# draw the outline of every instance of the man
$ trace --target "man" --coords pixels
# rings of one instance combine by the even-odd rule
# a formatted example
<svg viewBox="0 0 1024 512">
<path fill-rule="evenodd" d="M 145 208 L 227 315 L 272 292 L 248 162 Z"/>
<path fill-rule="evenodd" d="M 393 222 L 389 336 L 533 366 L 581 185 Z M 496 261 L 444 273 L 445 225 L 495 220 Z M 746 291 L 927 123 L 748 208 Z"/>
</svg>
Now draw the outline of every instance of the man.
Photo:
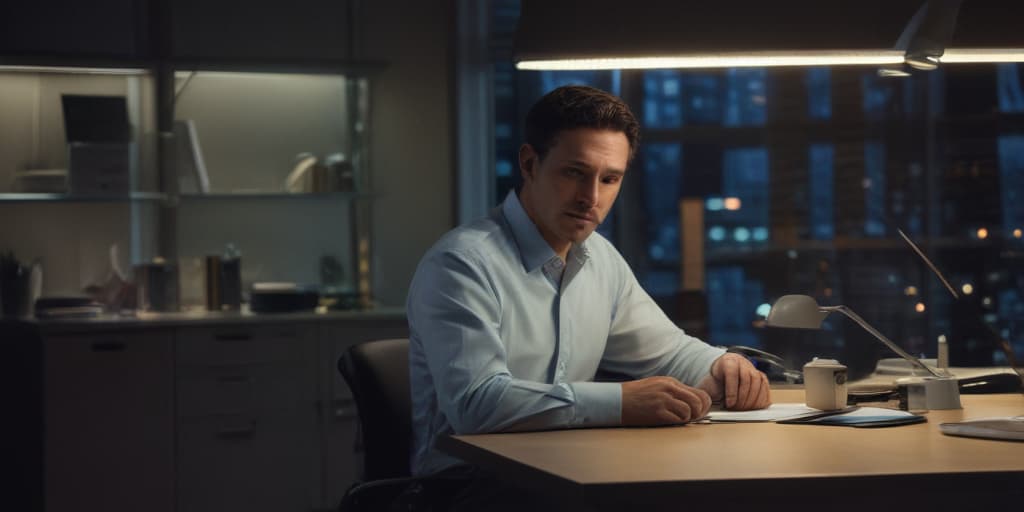
<svg viewBox="0 0 1024 512">
<path fill-rule="evenodd" d="M 526 118 L 526 142 L 518 152 L 522 184 L 518 194 L 512 193 L 486 218 L 450 231 L 424 256 L 411 283 L 407 307 L 411 335 L 410 356 L 414 433 L 413 473 L 427 475 L 462 462 L 432 448 L 436 439 L 442 435 L 579 427 L 681 424 L 705 416 L 714 399 L 733 409 L 763 408 L 769 404 L 768 380 L 744 358 L 708 345 L 677 328 L 639 285 L 626 262 L 606 239 L 593 232 L 612 207 L 637 147 L 639 126 L 629 108 L 620 99 L 591 87 L 566 86 L 546 94 L 531 109 Z M 620 383 L 592 381 L 599 368 L 637 379 Z"/>
</svg>

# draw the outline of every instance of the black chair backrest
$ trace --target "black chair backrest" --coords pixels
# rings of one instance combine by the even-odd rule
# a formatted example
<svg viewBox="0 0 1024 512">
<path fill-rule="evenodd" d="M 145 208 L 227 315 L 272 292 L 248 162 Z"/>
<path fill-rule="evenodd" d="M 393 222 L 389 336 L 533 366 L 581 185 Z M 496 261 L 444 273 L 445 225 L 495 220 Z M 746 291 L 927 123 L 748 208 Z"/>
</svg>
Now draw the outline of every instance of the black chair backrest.
<svg viewBox="0 0 1024 512">
<path fill-rule="evenodd" d="M 409 463 L 412 432 L 412 419 L 408 363 L 409 339 L 389 339 L 361 343 L 351 347 L 339 358 L 338 369 L 351 389 L 359 414 L 364 450 L 364 481 L 411 476 Z"/>
</svg>

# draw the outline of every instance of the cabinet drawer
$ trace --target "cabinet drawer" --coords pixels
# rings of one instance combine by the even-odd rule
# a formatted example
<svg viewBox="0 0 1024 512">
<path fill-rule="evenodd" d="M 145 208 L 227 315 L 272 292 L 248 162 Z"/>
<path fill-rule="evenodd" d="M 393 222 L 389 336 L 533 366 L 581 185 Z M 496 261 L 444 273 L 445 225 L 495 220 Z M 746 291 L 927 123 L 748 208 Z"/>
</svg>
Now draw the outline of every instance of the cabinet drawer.
<svg viewBox="0 0 1024 512">
<path fill-rule="evenodd" d="M 287 361 L 305 361 L 316 348 L 306 341 L 315 340 L 316 330 L 308 326 L 289 324 L 273 324 L 269 325 L 258 325 L 181 328 L 176 331 L 176 356 L 179 364 L 194 365 L 254 364 L 259 363 Z"/>
<path fill-rule="evenodd" d="M 176 386 L 179 417 L 195 417 L 213 415 L 278 411 L 291 411 L 301 413 L 315 410 L 317 387 L 312 365 L 277 364 L 273 365 L 226 365 L 186 368 L 179 369 Z"/>
<path fill-rule="evenodd" d="M 45 389 L 44 465 L 45 470 L 46 510 L 53 511 L 84 509 L 114 511 L 125 510 L 148 510 L 171 512 L 173 503 L 174 445 L 172 332 L 168 331 L 136 331 L 47 336 L 44 341 Z M 10 419 L 16 422 L 21 415 L 15 412 Z"/>
<path fill-rule="evenodd" d="M 177 504 L 180 511 L 194 512 L 311 510 L 320 500 L 322 478 L 317 431 L 314 414 L 271 417 L 255 417 L 247 415 L 229 415 L 180 421 L 178 428 L 178 459 Z"/>
</svg>

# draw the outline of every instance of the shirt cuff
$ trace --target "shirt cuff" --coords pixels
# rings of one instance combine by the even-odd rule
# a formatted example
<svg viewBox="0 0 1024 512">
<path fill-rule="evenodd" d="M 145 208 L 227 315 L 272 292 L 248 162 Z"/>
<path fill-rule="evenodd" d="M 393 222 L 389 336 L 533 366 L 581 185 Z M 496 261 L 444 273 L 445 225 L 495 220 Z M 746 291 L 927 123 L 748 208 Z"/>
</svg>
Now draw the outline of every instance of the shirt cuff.
<svg viewBox="0 0 1024 512">
<path fill-rule="evenodd" d="M 621 384 L 613 382 L 571 382 L 575 397 L 574 416 L 572 420 L 572 426 L 585 427 L 610 426 L 617 426 L 621 424 L 621 405 L 622 397 Z"/>
</svg>

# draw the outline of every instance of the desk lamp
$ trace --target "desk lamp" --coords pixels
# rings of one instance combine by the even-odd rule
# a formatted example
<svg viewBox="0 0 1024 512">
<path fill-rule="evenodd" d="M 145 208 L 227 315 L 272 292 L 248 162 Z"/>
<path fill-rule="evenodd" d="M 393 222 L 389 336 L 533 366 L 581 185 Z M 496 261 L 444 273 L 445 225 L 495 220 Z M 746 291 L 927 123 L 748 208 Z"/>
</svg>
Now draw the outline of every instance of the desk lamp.
<svg viewBox="0 0 1024 512">
<path fill-rule="evenodd" d="M 915 367 L 929 374 L 925 379 L 926 398 L 929 409 L 960 409 L 958 380 L 945 370 L 936 370 L 926 365 L 919 359 L 901 348 L 870 325 L 848 307 L 842 305 L 836 306 L 819 306 L 813 297 L 802 295 L 786 295 L 779 298 L 772 307 L 766 320 L 766 325 L 772 327 L 811 329 L 819 329 L 824 319 L 832 312 L 838 312 L 850 318 L 880 341 Z"/>
</svg>

